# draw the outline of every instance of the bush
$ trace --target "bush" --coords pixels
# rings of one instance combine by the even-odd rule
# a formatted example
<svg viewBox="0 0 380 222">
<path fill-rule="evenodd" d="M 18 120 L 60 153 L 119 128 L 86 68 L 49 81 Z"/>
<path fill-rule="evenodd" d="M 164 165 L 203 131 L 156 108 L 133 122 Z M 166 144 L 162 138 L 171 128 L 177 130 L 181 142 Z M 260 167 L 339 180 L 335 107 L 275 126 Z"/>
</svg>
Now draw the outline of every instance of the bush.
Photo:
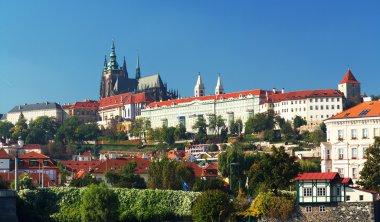
<svg viewBox="0 0 380 222">
<path fill-rule="evenodd" d="M 219 221 L 226 221 L 233 212 L 233 206 L 230 200 L 230 196 L 227 194 L 219 190 L 209 190 L 202 193 L 195 202 L 194 207 L 193 205 L 192 212 L 193 220 L 197 222 L 203 222 L 212 221 L 210 222 Z"/>
<path fill-rule="evenodd" d="M 161 221 L 166 219 L 181 218 L 191 218 L 191 206 L 200 193 L 168 190 L 146 190 L 115 188 L 117 189 L 109 189 L 114 192 L 116 197 L 113 201 L 119 202 L 119 208 L 113 208 L 119 212 L 117 216 L 124 221 Z M 84 201 L 82 199 L 89 187 L 83 188 L 61 187 L 59 188 L 38 188 L 34 190 L 23 190 L 19 191 L 19 204 L 17 210 L 20 222 L 48 221 L 81 222 L 81 206 Z M 106 208 L 112 208 L 112 204 Z"/>
<path fill-rule="evenodd" d="M 118 212 L 119 202 L 117 196 L 113 191 L 109 189 L 103 184 L 97 185 L 90 185 L 81 195 L 82 200 L 81 201 L 80 211 L 81 213 L 81 218 L 83 222 L 91 222 L 112 221 L 116 221 L 118 218 Z"/>
</svg>

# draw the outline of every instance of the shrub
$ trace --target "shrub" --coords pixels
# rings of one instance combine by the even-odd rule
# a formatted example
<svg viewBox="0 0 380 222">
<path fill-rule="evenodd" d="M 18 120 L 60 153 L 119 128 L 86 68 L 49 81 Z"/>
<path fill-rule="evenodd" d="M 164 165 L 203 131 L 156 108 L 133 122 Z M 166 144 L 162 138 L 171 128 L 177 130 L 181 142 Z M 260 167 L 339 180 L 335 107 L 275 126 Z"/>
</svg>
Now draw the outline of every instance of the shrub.
<svg viewBox="0 0 380 222">
<path fill-rule="evenodd" d="M 197 222 L 218 221 L 225 221 L 230 216 L 233 211 L 233 206 L 230 200 L 230 196 L 227 194 L 219 190 L 209 190 L 202 193 L 195 202 L 192 211 L 193 220 Z"/>
<path fill-rule="evenodd" d="M 118 217 L 118 212 L 119 202 L 116 194 L 111 190 L 107 188 L 103 183 L 99 185 L 90 185 L 81 195 L 81 204 L 80 208 L 81 218 L 83 222 L 91 222 L 112 221 L 116 221 Z"/>
</svg>

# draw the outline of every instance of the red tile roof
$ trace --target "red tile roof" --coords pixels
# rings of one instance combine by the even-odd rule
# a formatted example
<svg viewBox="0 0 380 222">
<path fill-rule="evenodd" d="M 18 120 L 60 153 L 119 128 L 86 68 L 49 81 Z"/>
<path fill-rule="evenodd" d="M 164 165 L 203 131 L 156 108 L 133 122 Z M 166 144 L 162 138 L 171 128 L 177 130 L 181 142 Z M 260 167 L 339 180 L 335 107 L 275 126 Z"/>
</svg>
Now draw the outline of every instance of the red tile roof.
<svg viewBox="0 0 380 222">
<path fill-rule="evenodd" d="M 338 178 L 340 178 L 339 174 L 336 172 L 324 172 L 322 173 L 303 173 L 298 175 L 294 180 L 332 180 Z"/>
<path fill-rule="evenodd" d="M 41 149 L 41 145 L 37 144 L 27 144 L 29 145 L 25 145 L 21 148 L 24 149 Z"/>
<path fill-rule="evenodd" d="M 5 148 L 1 148 L 0 151 L 0 159 L 11 159 L 11 156 L 3 149 Z"/>
<path fill-rule="evenodd" d="M 78 109 L 93 110 L 97 110 L 99 106 L 99 103 L 97 101 L 87 100 L 83 102 L 76 102 L 72 104 L 66 105 L 63 106 L 63 109 Z"/>
<path fill-rule="evenodd" d="M 92 157 L 91 153 L 87 151 L 85 152 L 80 156 L 88 157 Z"/>
<path fill-rule="evenodd" d="M 344 184 L 353 184 L 353 182 L 351 178 L 341 178 L 341 183 Z"/>
<path fill-rule="evenodd" d="M 342 97 L 343 95 L 340 91 L 332 89 L 323 89 L 321 90 L 308 90 L 298 91 L 283 93 L 279 93 L 273 94 L 268 96 L 268 100 L 264 100 L 263 103 L 268 102 L 268 101 L 274 103 L 289 100 L 297 100 L 309 98 L 331 97 Z"/>
<path fill-rule="evenodd" d="M 98 160 L 96 161 L 80 161 L 71 160 L 67 161 L 60 161 L 63 165 L 71 171 L 76 172 L 83 170 L 89 173 L 90 169 L 93 170 L 97 168 L 102 162 Z"/>
<path fill-rule="evenodd" d="M 361 83 L 357 81 L 355 77 L 352 73 L 350 69 L 349 68 L 341 82 L 339 84 L 351 83 L 352 84 L 359 84 Z"/>
<path fill-rule="evenodd" d="M 126 93 L 113 96 L 101 99 L 99 102 L 99 110 L 110 109 L 120 107 L 126 104 L 147 103 L 154 101 L 154 99 L 148 94 L 144 92 L 143 93 L 133 94 L 129 92 L 130 93 Z"/>
<path fill-rule="evenodd" d="M 35 151 L 31 151 L 33 152 L 30 152 L 23 154 L 18 157 L 21 159 L 50 159 L 50 157 L 44 155 L 36 152 Z"/>
<path fill-rule="evenodd" d="M 380 117 L 380 101 L 376 100 L 378 101 L 374 101 L 364 102 L 344 111 L 336 115 L 329 118 L 330 119 L 336 119 L 355 118 L 375 117 Z"/>
<path fill-rule="evenodd" d="M 229 99 L 231 98 L 236 99 L 242 96 L 254 95 L 253 96 L 261 95 L 266 92 L 262 90 L 257 89 L 259 90 L 250 90 L 246 91 L 229 93 L 217 95 L 211 95 L 196 97 L 184 98 L 158 102 L 154 102 L 149 104 L 149 107 L 153 108 L 154 107 L 170 106 L 179 104 L 183 103 L 187 103 L 195 101 L 219 100 L 222 99 Z"/>
</svg>

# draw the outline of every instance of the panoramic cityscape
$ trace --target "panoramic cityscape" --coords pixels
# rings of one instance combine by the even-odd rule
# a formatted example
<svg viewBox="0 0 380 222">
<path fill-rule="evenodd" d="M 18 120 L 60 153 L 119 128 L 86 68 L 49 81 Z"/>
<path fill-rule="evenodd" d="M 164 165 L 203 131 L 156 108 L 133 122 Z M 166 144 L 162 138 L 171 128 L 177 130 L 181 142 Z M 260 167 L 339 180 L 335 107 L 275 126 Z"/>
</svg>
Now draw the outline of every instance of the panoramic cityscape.
<svg viewBox="0 0 380 222">
<path fill-rule="evenodd" d="M 198 221 L 242 221 L 380 221 L 380 92 L 379 88 L 380 30 L 380 4 L 376 2 L 359 3 L 354 1 L 319 2 L 241 1 L 232 2 L 204 1 L 187 2 L 169 0 L 165 1 L 23 2 L 0 2 L 1 30 L 8 35 L 1 35 L 0 68 L 2 84 L 0 88 L 0 221 Z"/>
</svg>

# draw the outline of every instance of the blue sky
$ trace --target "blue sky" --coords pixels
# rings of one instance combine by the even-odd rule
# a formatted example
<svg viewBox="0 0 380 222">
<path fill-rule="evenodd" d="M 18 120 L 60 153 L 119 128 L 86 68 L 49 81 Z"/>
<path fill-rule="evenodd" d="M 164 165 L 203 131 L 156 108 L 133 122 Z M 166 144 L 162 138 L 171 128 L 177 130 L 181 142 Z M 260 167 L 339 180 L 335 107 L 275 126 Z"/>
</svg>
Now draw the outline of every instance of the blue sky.
<svg viewBox="0 0 380 222">
<path fill-rule="evenodd" d="M 159 72 L 170 88 L 179 89 L 181 96 L 185 97 L 192 96 L 197 73 L 201 71 L 208 95 L 213 93 L 217 78 L 217 73 L 221 73 L 223 85 L 227 92 L 260 88 L 264 89 L 283 88 L 287 91 L 327 88 L 337 88 L 337 83 L 341 80 L 349 65 L 353 73 L 362 84 L 362 92 L 369 94 L 380 94 L 380 24 L 380 3 L 375 1 L 326 0 L 316 1 L 301 0 L 229 1 L 212 0 L 172 1 L 167 0 L 153 1 L 73 1 L 15 1 L 0 1 L 0 113 L 5 113 L 17 104 L 51 101 L 63 103 L 79 101 L 86 99 L 98 99 L 101 74 L 104 56 L 109 54 L 112 39 L 115 40 L 119 64 L 125 55 L 129 73 L 134 75 L 137 54 L 140 55 L 142 76 Z"/>
</svg>

